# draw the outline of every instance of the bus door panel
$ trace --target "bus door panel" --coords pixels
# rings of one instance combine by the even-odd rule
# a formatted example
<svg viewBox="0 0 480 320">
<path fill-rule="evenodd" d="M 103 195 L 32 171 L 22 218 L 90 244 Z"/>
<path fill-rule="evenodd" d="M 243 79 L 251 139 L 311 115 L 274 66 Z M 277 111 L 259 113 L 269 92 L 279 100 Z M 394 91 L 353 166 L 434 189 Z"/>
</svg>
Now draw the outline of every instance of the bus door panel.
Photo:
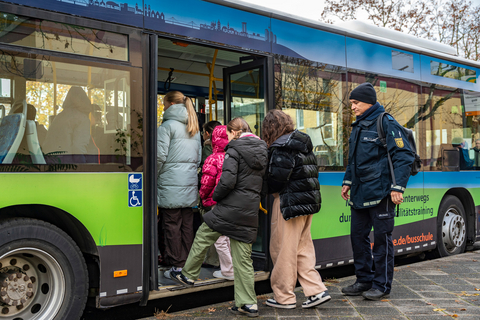
<svg viewBox="0 0 480 320">
<path fill-rule="evenodd" d="M 226 125 L 232 118 L 241 117 L 246 120 L 254 134 L 260 137 L 262 136 L 262 123 L 266 112 L 274 107 L 273 95 L 274 91 L 273 86 L 273 58 L 269 57 L 260 58 L 256 57 L 252 61 L 242 63 L 247 59 L 242 59 L 241 64 L 223 69 L 224 107 L 225 105 L 224 122 Z M 263 198 L 261 210 L 259 207 L 259 227 L 256 241 L 253 245 L 253 249 L 252 256 L 255 270 L 268 270 L 269 266 L 269 256 L 270 218 L 267 212 L 270 207 L 268 204 L 273 202 Z"/>
</svg>

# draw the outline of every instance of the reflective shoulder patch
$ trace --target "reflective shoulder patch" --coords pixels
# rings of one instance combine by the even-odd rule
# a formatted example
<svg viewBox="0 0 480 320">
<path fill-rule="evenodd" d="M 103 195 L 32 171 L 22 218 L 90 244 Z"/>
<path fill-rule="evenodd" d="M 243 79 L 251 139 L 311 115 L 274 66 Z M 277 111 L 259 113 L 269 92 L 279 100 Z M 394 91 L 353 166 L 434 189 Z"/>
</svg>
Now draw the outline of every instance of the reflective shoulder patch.
<svg viewBox="0 0 480 320">
<path fill-rule="evenodd" d="M 402 138 L 395 138 L 396 145 L 400 148 L 403 148 L 404 147 L 404 143 Z"/>
<path fill-rule="evenodd" d="M 387 115 L 387 118 L 391 121 L 395 120 L 394 119 L 391 115 Z"/>
<path fill-rule="evenodd" d="M 224 157 L 225 160 L 229 158 L 229 154 L 227 152 L 225 155 L 225 159 Z"/>
</svg>

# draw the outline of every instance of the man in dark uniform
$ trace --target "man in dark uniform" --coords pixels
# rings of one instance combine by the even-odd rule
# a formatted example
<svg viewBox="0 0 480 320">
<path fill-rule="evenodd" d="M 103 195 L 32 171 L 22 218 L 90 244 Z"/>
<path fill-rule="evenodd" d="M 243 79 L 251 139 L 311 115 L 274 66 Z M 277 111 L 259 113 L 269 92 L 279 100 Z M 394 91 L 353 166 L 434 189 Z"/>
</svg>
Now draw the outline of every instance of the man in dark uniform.
<svg viewBox="0 0 480 320">
<path fill-rule="evenodd" d="M 394 226 L 395 206 L 403 202 L 403 196 L 410 174 L 411 166 L 414 160 L 414 155 L 403 135 L 401 127 L 396 120 L 389 116 L 383 117 L 383 125 L 387 146 L 386 150 L 379 140 L 376 126 L 377 118 L 386 110 L 377 101 L 375 89 L 371 83 L 363 83 L 352 91 L 349 98 L 357 120 L 352 125 L 352 130 L 349 142 L 349 151 L 348 164 L 343 181 L 341 194 L 351 207 L 351 242 L 353 251 L 355 271 L 357 279 L 354 284 L 342 289 L 342 293 L 346 295 L 363 295 L 366 299 L 375 300 L 380 300 L 390 293 L 393 278 L 394 260 L 394 252 L 392 238 L 392 233 Z M 387 151 L 391 154 L 394 170 L 396 185 L 393 185 L 387 157 Z M 373 260 L 369 235 L 373 225 L 374 232 Z M 373 271 L 373 262 L 375 266 Z"/>
</svg>

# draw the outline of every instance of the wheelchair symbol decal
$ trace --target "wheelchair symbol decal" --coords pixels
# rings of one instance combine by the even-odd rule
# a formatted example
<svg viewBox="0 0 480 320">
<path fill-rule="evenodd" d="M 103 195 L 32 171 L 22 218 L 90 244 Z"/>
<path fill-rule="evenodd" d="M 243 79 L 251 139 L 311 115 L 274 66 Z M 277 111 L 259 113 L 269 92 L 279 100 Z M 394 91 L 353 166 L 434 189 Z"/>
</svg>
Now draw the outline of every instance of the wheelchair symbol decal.
<svg viewBox="0 0 480 320">
<path fill-rule="evenodd" d="M 142 206 L 142 191 L 129 191 L 129 207 L 137 207 Z"/>
</svg>

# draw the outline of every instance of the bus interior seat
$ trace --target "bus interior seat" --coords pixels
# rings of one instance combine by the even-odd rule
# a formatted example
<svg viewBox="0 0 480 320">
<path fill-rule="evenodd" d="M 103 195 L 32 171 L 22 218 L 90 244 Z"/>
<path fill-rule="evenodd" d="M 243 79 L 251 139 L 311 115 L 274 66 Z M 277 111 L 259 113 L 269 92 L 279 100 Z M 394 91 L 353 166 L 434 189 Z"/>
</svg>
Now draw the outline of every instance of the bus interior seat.
<svg viewBox="0 0 480 320">
<path fill-rule="evenodd" d="M 316 145 L 314 149 L 314 154 L 316 155 L 317 161 L 317 165 L 320 166 L 327 166 L 331 165 L 332 161 L 332 157 L 327 145 Z"/>
<path fill-rule="evenodd" d="M 4 117 L 3 118 L 0 124 L 0 163 L 4 164 L 8 164 L 12 163 L 17 151 L 24 136 L 26 123 L 27 109 L 27 104 L 25 100 L 23 100 L 23 108 L 22 113 L 18 113 L 10 114 Z"/>
<path fill-rule="evenodd" d="M 460 171 L 460 152 L 455 146 L 454 148 L 452 144 L 442 144 L 440 148 L 440 155 L 439 159 L 441 163 L 442 171 Z"/>
<path fill-rule="evenodd" d="M 26 131 L 26 135 L 27 143 L 29 151 L 32 161 L 33 164 L 46 164 L 39 142 L 38 137 L 37 131 L 36 124 L 34 120 L 27 120 Z"/>
</svg>

